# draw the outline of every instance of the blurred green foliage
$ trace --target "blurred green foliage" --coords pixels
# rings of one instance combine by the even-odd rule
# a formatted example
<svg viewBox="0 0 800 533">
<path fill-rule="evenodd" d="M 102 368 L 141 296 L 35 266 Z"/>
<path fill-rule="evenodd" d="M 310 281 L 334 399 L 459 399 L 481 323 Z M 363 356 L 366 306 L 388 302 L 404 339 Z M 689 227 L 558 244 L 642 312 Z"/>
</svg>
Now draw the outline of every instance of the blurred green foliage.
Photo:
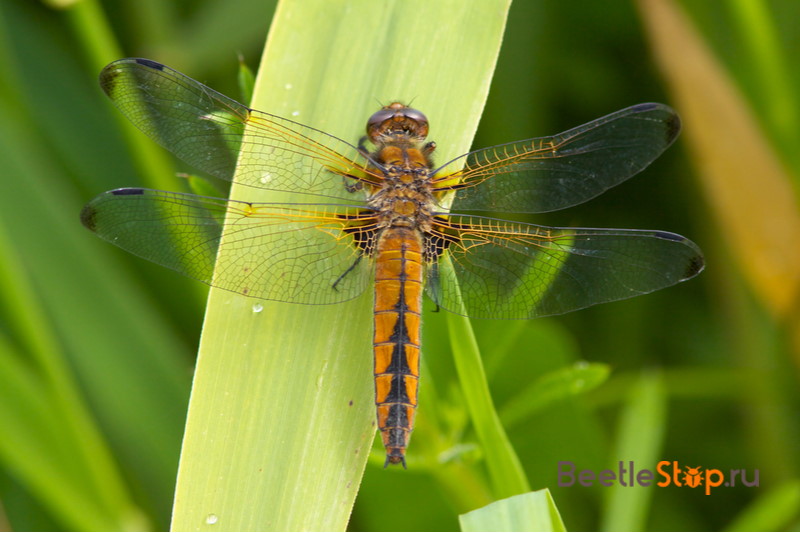
<svg viewBox="0 0 800 533">
<path fill-rule="evenodd" d="M 97 87 L 96 75 L 104 64 L 123 55 L 149 57 L 172 66 L 237 99 L 237 52 L 256 65 L 275 5 L 251 0 L 223 2 L 85 1 L 60 9 L 27 0 L 8 0 L 0 4 L 0 278 L 0 525 L 19 530 L 167 528 L 193 363 L 203 310 L 202 287 L 104 244 L 82 228 L 77 217 L 83 203 L 107 188 L 153 183 L 176 190 L 188 189 L 157 147 L 148 163 L 128 149 L 121 120 Z M 568 529 L 720 530 L 728 528 L 797 530 L 800 526 L 798 478 L 799 421 L 797 307 L 783 317 L 771 312 L 738 265 L 724 228 L 710 213 L 711 198 L 701 189 L 687 140 L 680 141 L 641 175 L 585 205 L 534 219 L 545 224 L 667 229 L 690 237 L 705 250 L 708 267 L 698 279 L 645 297 L 604 305 L 564 316 L 527 322 L 474 321 L 498 410 L 582 361 L 609 365 L 610 378 L 595 388 L 534 405 L 506 429 L 534 489 L 548 487 Z M 513 3 L 503 48 L 475 147 L 558 132 L 640 101 L 674 102 L 655 62 L 635 3 L 539 1 Z M 457 385 L 443 316 L 428 312 L 424 326 L 425 363 L 419 426 L 412 441 L 408 471 L 382 468 L 382 451 L 369 463 L 349 527 L 354 530 L 454 530 L 458 516 L 486 498 L 485 485 L 464 484 L 449 475 L 453 462 L 482 476 L 480 458 Z M 763 3 L 766 21 L 744 14 L 743 2 L 702 1 L 680 4 L 761 121 L 762 129 L 796 184 L 796 120 L 781 126 L 781 116 L 794 117 L 800 86 L 797 69 L 800 47 L 792 24 L 800 18 L 800 3 L 784 0 Z M 759 487 L 720 487 L 706 497 L 699 488 L 653 487 L 633 496 L 620 487 L 557 487 L 557 462 L 566 460 L 596 472 L 638 457 L 709 468 L 759 470 Z M 436 441 L 448 466 L 415 463 L 414 446 Z M 365 46 L 354 29 L 353 54 Z M 759 254 L 757 243 L 740 243 L 742 248 Z M 458 80 L 442 80 L 458 92 Z"/>
</svg>

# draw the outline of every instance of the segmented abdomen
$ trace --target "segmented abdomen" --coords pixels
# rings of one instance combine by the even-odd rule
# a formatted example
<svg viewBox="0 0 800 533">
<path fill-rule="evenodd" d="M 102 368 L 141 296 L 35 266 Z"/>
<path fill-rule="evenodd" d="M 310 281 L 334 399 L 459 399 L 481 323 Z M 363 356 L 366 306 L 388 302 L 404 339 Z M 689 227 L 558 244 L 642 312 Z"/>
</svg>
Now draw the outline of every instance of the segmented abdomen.
<svg viewBox="0 0 800 533">
<path fill-rule="evenodd" d="M 374 371 L 378 425 L 387 454 L 386 463 L 405 464 L 404 454 L 413 428 L 417 399 L 419 372 L 422 282 L 422 245 L 419 233 L 407 228 L 389 228 L 380 237 L 377 248 L 374 317 Z"/>
</svg>

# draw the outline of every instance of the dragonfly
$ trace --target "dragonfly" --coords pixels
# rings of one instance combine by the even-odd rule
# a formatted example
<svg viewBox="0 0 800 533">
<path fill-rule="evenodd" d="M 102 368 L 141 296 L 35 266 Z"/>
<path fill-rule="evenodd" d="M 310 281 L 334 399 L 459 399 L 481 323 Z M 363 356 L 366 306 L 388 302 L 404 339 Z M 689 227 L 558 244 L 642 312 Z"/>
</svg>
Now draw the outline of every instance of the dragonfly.
<svg viewBox="0 0 800 533">
<path fill-rule="evenodd" d="M 655 291 L 692 278 L 704 269 L 703 253 L 693 241 L 672 232 L 654 230 L 549 227 L 485 216 L 497 213 L 543 213 L 581 204 L 640 172 L 672 144 L 681 129 L 678 115 L 665 104 L 641 103 L 553 136 L 528 139 L 472 151 L 437 167 L 434 163 L 435 143 L 427 140 L 429 125 L 424 113 L 396 101 L 379 109 L 367 120 L 366 135 L 353 144 L 307 125 L 250 108 L 162 64 L 148 59 L 130 58 L 111 62 L 100 74 L 100 85 L 119 110 L 149 137 L 187 163 L 215 177 L 258 189 L 279 191 L 281 202 L 252 202 L 141 188 L 116 189 L 98 195 L 81 210 L 82 224 L 102 238 L 130 252 L 218 288 L 259 299 L 311 305 L 341 303 L 374 290 L 373 353 L 377 423 L 386 453 L 386 464 L 406 464 L 405 458 L 418 403 L 422 292 L 439 308 L 473 318 L 524 319 L 559 314 Z"/>
</svg>

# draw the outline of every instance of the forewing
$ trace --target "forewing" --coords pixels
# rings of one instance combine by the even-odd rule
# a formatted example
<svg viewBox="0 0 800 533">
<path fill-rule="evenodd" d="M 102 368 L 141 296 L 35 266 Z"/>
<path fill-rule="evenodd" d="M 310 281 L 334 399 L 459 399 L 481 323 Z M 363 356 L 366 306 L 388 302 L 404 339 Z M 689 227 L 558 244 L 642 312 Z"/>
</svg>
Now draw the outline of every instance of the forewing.
<svg viewBox="0 0 800 533">
<path fill-rule="evenodd" d="M 434 179 L 434 185 L 439 191 L 458 190 L 452 205 L 452 212 L 473 211 L 477 210 L 524 213 L 537 213 L 557 210 L 584 202 L 621 183 L 644 169 L 674 141 L 680 130 L 680 120 L 672 109 L 662 104 L 649 103 L 632 106 L 555 136 L 530 139 L 478 150 L 464 155 L 464 166 L 461 171 Z M 444 165 L 458 164 L 458 159 Z"/>
<path fill-rule="evenodd" d="M 680 235 L 659 231 L 576 228 L 551 228 L 481 217 L 451 216 L 445 221 L 439 219 L 430 238 L 442 248 L 444 242 L 449 243 L 438 266 L 429 265 L 426 289 L 430 297 L 444 309 L 476 318 L 524 319 L 564 313 L 604 302 L 619 300 L 654 291 L 691 278 L 703 269 L 703 255 L 694 243 Z"/>
<path fill-rule="evenodd" d="M 151 138 L 189 164 L 222 179 L 232 180 L 239 160 L 246 161 L 247 166 L 238 170 L 237 182 L 250 186 L 307 195 L 319 195 L 350 200 L 363 198 L 363 193 L 348 193 L 344 182 L 351 186 L 361 181 L 373 182 L 376 178 L 367 170 L 368 162 L 357 148 L 342 140 L 310 127 L 276 116 L 253 110 L 162 64 L 147 59 L 124 59 L 108 64 L 100 74 L 100 85 L 126 117 Z"/>
<path fill-rule="evenodd" d="M 104 239 L 134 254 L 219 288 L 260 299 L 309 304 L 329 304 L 348 300 L 360 295 L 373 279 L 369 260 L 358 261 L 359 253 L 353 234 L 343 231 L 351 222 L 347 219 L 360 217 L 356 206 L 347 214 L 343 206 L 303 204 L 258 204 L 146 189 L 136 188 L 109 191 L 98 196 L 85 206 L 81 214 L 83 224 Z M 360 220 L 362 243 L 367 239 L 370 219 Z M 214 263 L 219 250 L 221 256 L 216 271 Z"/>
</svg>

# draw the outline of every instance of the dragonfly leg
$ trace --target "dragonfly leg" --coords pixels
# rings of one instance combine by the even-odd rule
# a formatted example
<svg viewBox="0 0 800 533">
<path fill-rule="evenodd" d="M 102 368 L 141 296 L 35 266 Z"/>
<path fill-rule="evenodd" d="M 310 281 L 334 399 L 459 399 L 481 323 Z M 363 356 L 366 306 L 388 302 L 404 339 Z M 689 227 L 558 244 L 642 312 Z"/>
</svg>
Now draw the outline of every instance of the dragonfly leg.
<svg viewBox="0 0 800 533">
<path fill-rule="evenodd" d="M 353 176 L 347 175 L 343 175 L 343 181 L 345 189 L 350 193 L 354 193 L 358 191 L 363 189 L 363 183 Z M 355 181 L 355 183 L 350 183 L 347 179 L 351 179 Z"/>
<path fill-rule="evenodd" d="M 346 277 L 359 263 L 364 255 L 360 252 L 356 259 L 351 266 L 337 278 L 332 285 L 333 290 L 337 290 L 337 286 L 342 279 Z"/>
<path fill-rule="evenodd" d="M 365 136 L 363 136 L 359 139 L 358 148 L 359 153 L 363 156 L 370 158 L 371 154 L 369 150 L 367 149 L 366 144 L 368 138 L 365 134 Z"/>
</svg>

